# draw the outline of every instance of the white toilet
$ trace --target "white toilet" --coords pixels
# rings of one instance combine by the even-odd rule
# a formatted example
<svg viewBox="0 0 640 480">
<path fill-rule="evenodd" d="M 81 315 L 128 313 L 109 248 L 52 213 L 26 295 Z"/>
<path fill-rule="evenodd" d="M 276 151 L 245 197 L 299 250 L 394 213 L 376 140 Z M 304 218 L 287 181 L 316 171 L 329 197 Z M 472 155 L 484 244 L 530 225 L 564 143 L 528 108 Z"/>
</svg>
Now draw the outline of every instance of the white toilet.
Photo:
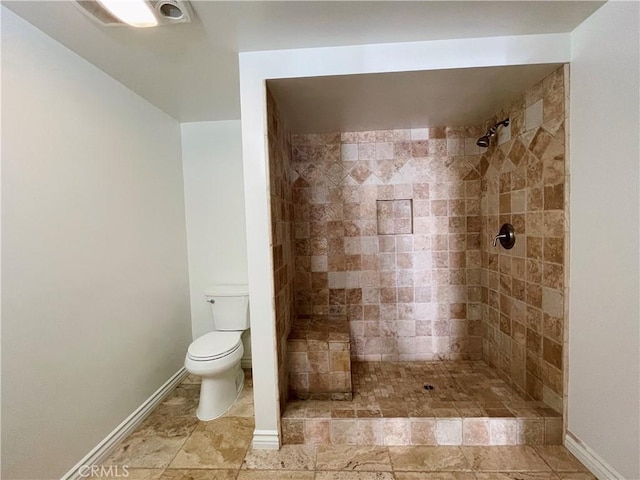
<svg viewBox="0 0 640 480">
<path fill-rule="evenodd" d="M 241 337 L 243 332 L 249 328 L 249 298 L 247 285 L 218 285 L 205 290 L 205 297 L 211 308 L 215 330 L 200 337 L 190 344 L 185 360 L 185 368 L 189 373 L 202 377 L 200 396 L 197 412 L 198 419 L 205 421 L 214 419 L 222 415 L 234 404 L 241 392 L 244 384 L 244 373 L 240 365 L 244 350 Z"/>
</svg>

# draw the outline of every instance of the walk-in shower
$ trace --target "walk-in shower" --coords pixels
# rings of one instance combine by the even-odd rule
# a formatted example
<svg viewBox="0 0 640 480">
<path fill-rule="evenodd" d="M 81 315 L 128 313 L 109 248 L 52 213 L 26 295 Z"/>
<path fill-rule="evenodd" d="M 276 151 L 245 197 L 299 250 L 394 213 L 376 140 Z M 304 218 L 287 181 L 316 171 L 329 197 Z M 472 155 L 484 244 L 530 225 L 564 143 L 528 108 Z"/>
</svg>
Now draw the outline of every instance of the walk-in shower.
<svg viewBox="0 0 640 480">
<path fill-rule="evenodd" d="M 422 120 L 404 119 L 355 107 L 359 121 L 348 122 L 320 113 L 321 100 L 306 105 L 301 94 L 309 91 L 303 80 L 268 83 L 267 101 L 274 259 L 274 280 L 282 438 L 284 444 L 335 445 L 516 445 L 561 443 L 563 438 L 564 264 L 565 67 L 556 67 L 514 98 L 491 103 L 480 117 L 433 120 L 437 105 L 423 105 Z M 347 91 L 339 99 L 359 106 L 355 78 L 316 86 L 318 92 Z M 512 225 L 519 239 L 507 249 L 507 233 L 499 229 L 505 222 Z M 294 118 L 301 105 L 319 119 Z M 386 123 L 368 127 L 370 117 Z M 487 149 L 497 132 L 501 140 Z"/>
</svg>

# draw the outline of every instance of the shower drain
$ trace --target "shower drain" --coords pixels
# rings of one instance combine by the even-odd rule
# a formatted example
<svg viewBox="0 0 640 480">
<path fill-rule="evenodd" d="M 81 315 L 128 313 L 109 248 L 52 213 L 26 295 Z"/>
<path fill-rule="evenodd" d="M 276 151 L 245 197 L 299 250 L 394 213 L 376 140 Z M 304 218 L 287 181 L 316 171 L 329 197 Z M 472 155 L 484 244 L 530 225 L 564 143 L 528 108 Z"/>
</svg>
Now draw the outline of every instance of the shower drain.
<svg viewBox="0 0 640 480">
<path fill-rule="evenodd" d="M 424 384 L 423 387 L 425 390 L 434 390 L 435 387 L 433 385 L 429 384 Z"/>
</svg>

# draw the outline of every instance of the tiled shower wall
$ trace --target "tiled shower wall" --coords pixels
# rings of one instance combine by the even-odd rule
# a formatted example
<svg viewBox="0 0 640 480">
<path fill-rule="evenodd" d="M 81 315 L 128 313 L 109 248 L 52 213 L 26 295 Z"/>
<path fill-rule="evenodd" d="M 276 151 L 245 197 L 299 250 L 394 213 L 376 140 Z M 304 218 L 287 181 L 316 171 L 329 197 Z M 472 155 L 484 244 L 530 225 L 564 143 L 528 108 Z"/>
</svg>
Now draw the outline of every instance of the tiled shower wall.
<svg viewBox="0 0 640 480">
<path fill-rule="evenodd" d="M 295 268 L 292 191 L 293 173 L 292 169 L 290 135 L 278 111 L 272 95 L 267 91 L 269 167 L 272 248 L 274 277 L 275 307 L 280 405 L 282 410 L 286 403 L 288 392 L 288 377 L 286 368 L 287 354 L 287 340 L 295 314 L 294 295 L 294 276 Z"/>
<path fill-rule="evenodd" d="M 499 142 L 494 142 L 481 159 L 482 185 L 481 202 L 482 218 L 482 288 L 483 358 L 498 369 L 515 388 L 537 400 L 541 400 L 562 413 L 563 378 L 565 265 L 565 178 L 565 67 L 561 67 L 527 92 L 516 104 L 499 112 L 494 120 L 511 119 L 510 135 L 503 135 Z M 516 234 L 516 244 L 512 250 L 492 246 L 492 240 L 505 222 L 513 223 Z"/>
<path fill-rule="evenodd" d="M 368 360 L 479 359 L 482 351 L 481 323 L 480 188 L 480 151 L 475 144 L 480 129 L 429 128 L 425 129 L 323 134 L 293 135 L 293 189 L 295 224 L 296 310 L 297 315 L 346 315 L 350 326 L 353 359 Z"/>
</svg>

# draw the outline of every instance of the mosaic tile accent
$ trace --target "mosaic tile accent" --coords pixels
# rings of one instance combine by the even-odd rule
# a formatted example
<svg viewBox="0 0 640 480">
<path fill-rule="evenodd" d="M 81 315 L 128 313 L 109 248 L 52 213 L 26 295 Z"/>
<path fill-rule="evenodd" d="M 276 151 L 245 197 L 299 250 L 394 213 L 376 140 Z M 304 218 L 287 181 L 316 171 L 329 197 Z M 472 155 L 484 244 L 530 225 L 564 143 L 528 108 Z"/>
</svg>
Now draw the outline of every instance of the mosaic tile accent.
<svg viewBox="0 0 640 480">
<path fill-rule="evenodd" d="M 563 68 L 560 68 L 529 90 L 513 105 L 499 112 L 494 119 L 511 118 L 510 135 L 507 141 L 493 142 L 482 156 L 480 162 L 481 175 L 482 317 L 483 357 L 488 364 L 497 368 L 502 378 L 520 393 L 533 399 L 542 401 L 562 413 L 563 386 L 565 255 L 565 234 L 567 227 L 565 220 L 565 186 L 567 173 L 565 169 L 565 92 Z M 512 250 L 492 246 L 493 237 L 505 222 L 513 223 L 516 233 L 516 244 Z"/>
</svg>

